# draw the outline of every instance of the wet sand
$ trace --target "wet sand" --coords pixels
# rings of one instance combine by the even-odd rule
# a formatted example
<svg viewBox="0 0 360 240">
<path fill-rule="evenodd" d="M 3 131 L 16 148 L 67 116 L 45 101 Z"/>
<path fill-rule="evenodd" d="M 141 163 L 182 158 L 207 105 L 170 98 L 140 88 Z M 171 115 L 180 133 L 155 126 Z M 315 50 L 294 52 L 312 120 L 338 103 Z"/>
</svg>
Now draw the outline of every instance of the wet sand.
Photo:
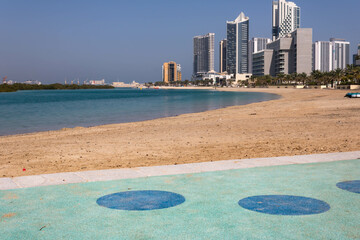
<svg viewBox="0 0 360 240">
<path fill-rule="evenodd" d="M 0 177 L 9 177 L 61 172 L 83 171 L 104 169 L 123 168 L 131 168 L 145 166 L 167 165 L 235 159 L 301 155 L 322 153 L 356 151 L 360 150 L 360 99 L 343 98 L 347 91 L 341 90 L 275 89 L 228 89 L 228 91 L 247 91 L 275 93 L 281 95 L 281 99 L 241 106 L 235 106 L 206 112 L 189 114 L 141 122 L 107 125 L 88 128 L 78 128 L 29 134 L 0 137 Z"/>
</svg>

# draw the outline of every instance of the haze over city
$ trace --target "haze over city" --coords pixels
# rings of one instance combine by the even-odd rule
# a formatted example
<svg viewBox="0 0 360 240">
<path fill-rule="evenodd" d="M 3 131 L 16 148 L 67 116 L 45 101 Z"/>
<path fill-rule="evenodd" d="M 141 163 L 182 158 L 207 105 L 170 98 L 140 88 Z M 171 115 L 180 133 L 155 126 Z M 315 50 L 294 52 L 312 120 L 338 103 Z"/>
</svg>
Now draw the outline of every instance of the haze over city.
<svg viewBox="0 0 360 240">
<path fill-rule="evenodd" d="M 2 12 L 0 19 L 0 29 L 1 33 L 0 44 L 0 77 L 7 76 L 9 80 L 22 81 L 32 79 L 47 83 L 62 82 L 79 78 L 80 80 L 105 78 L 107 82 L 117 81 L 130 82 L 134 80 L 138 82 L 150 82 L 161 81 L 161 64 L 172 60 L 182 65 L 183 79 L 191 79 L 193 59 L 193 37 L 211 32 L 215 33 L 215 69 L 218 70 L 218 44 L 221 39 L 226 38 L 226 21 L 234 20 L 242 10 L 250 19 L 250 37 L 271 37 L 271 0 L 247 1 L 183 1 L 179 2 L 159 1 L 124 1 L 72 0 L 56 1 L 36 0 L 32 1 L 18 0 L 1 0 L 0 5 Z M 314 1 L 296 0 L 297 5 L 301 7 L 301 27 L 313 28 L 313 41 L 323 40 L 328 41 L 330 37 L 343 38 L 351 43 L 350 55 L 354 54 L 360 39 L 359 27 L 356 21 L 360 4 L 359 0 L 329 1 L 322 0 Z"/>
</svg>

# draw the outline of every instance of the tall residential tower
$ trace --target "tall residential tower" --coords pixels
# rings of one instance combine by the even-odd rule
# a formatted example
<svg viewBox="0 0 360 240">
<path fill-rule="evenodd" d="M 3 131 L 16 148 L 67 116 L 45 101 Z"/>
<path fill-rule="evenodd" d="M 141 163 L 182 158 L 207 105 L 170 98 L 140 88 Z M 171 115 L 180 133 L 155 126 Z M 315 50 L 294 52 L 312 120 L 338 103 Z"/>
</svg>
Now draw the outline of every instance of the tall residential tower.
<svg viewBox="0 0 360 240">
<path fill-rule="evenodd" d="M 300 7 L 299 7 L 293 2 L 288 1 L 284 0 L 279 0 L 277 1 L 273 1 L 272 24 L 273 27 L 272 30 L 273 41 L 286 36 L 297 29 L 298 28 L 300 28 Z"/>
<path fill-rule="evenodd" d="M 193 76 L 202 75 L 211 71 L 214 71 L 214 40 L 215 34 L 213 33 L 208 33 L 208 34 L 201 36 L 195 36 L 193 40 L 194 48 L 193 72 Z"/>
<path fill-rule="evenodd" d="M 313 69 L 316 70 L 323 72 L 330 72 L 332 69 L 332 51 L 331 42 L 327 41 L 316 41 L 313 46 Z"/>
<path fill-rule="evenodd" d="M 331 38 L 330 41 L 318 41 L 314 43 L 313 48 L 313 69 L 318 70 L 322 72 L 329 72 L 333 70 L 340 69 L 345 69 L 349 63 L 350 55 L 350 43 L 342 39 Z"/>
<path fill-rule="evenodd" d="M 345 39 L 330 38 L 330 43 L 331 41 L 333 55 L 332 56 L 332 70 L 341 69 L 346 69 L 347 65 L 349 64 L 350 54 L 350 42 L 345 41 Z"/>
<path fill-rule="evenodd" d="M 243 12 L 233 21 L 227 21 L 227 51 L 226 56 L 227 70 L 228 74 L 243 74 L 249 72 L 248 59 L 249 30 L 249 19 Z"/>
</svg>

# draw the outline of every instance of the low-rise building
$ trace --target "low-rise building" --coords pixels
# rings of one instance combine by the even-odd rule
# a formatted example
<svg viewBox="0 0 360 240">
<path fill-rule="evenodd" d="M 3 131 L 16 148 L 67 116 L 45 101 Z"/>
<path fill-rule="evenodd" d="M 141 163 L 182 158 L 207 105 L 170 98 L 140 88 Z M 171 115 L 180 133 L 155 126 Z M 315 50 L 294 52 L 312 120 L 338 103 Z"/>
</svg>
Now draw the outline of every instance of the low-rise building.
<svg viewBox="0 0 360 240">
<path fill-rule="evenodd" d="M 223 81 L 226 81 L 232 78 L 232 75 L 231 75 L 224 73 L 218 73 L 214 71 L 210 71 L 210 72 L 202 74 L 197 77 L 194 77 L 193 75 L 193 81 L 200 80 L 211 80 L 214 85 Z"/>
</svg>

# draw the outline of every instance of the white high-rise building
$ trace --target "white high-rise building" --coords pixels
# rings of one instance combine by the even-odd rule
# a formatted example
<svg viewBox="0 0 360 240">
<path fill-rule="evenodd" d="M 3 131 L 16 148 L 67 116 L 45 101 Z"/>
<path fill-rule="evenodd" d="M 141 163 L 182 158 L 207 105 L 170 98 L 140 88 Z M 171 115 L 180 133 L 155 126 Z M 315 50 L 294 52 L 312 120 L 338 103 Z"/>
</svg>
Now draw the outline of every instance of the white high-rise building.
<svg viewBox="0 0 360 240">
<path fill-rule="evenodd" d="M 252 69 L 253 54 L 256 53 L 257 53 L 265 49 L 266 49 L 267 44 L 271 42 L 271 39 L 267 38 L 252 38 L 249 42 L 248 48 L 249 47 L 248 55 L 249 73 L 252 73 L 253 67 Z"/>
<path fill-rule="evenodd" d="M 345 41 L 344 39 L 339 39 L 331 38 L 330 41 L 318 41 L 314 43 L 313 48 L 313 69 L 323 72 L 329 72 L 333 70 L 340 69 L 345 69 L 349 63 L 350 53 L 350 43 Z"/>
<path fill-rule="evenodd" d="M 288 1 L 284 0 L 279 0 L 277 1 L 273 1 L 272 25 L 273 27 L 272 31 L 273 41 L 277 40 L 276 39 L 284 37 L 294 31 L 298 28 L 300 28 L 300 7 L 299 7 L 293 2 Z"/>
<path fill-rule="evenodd" d="M 194 37 L 194 59 L 193 74 L 194 76 L 204 74 L 215 70 L 214 67 L 214 41 L 215 33 L 209 33 L 207 34 L 202 36 L 198 36 Z"/>
<path fill-rule="evenodd" d="M 341 69 L 346 69 L 347 65 L 349 64 L 350 52 L 350 42 L 348 42 L 343 39 L 341 39 L 331 38 L 330 41 L 332 45 L 332 70 Z"/>
<path fill-rule="evenodd" d="M 313 69 L 316 70 L 323 72 L 328 72 L 332 70 L 332 49 L 331 45 L 333 45 L 328 41 L 316 41 L 313 46 L 313 65 L 314 65 Z"/>
</svg>

